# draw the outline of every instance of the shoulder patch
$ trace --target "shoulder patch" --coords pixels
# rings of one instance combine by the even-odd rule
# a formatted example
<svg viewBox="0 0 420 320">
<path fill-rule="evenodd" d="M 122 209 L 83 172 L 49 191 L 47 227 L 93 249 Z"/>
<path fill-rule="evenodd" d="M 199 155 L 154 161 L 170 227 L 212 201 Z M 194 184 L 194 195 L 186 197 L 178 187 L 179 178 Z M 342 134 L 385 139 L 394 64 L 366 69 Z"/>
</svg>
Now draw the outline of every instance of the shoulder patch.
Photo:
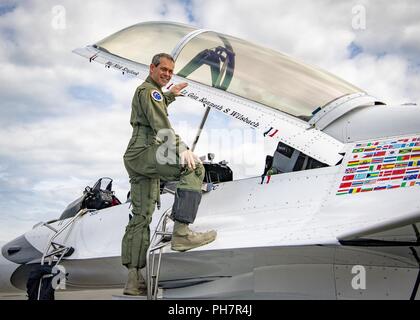
<svg viewBox="0 0 420 320">
<path fill-rule="evenodd" d="M 151 95 L 154 100 L 159 102 L 162 101 L 163 98 L 162 97 L 161 92 L 160 94 L 157 90 L 153 90 L 151 93 Z"/>
</svg>

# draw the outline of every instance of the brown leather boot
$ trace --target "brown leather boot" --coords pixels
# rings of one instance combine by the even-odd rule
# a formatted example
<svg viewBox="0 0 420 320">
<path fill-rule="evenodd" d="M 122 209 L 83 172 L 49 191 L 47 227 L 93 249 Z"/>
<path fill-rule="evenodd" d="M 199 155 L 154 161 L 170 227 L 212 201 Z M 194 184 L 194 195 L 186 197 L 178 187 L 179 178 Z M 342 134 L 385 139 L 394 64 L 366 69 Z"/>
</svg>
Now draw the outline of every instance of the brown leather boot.
<svg viewBox="0 0 420 320">
<path fill-rule="evenodd" d="M 147 286 L 145 280 L 142 275 L 140 270 L 138 270 L 138 286 L 140 294 L 138 295 L 147 295 Z"/>
<path fill-rule="evenodd" d="M 135 296 L 140 295 L 139 281 L 138 274 L 138 269 L 136 268 L 129 268 L 128 273 L 128 278 L 124 289 L 123 292 L 124 295 L 131 295 Z"/>
<path fill-rule="evenodd" d="M 212 230 L 207 232 L 194 232 L 189 229 L 188 224 L 183 223 L 175 221 L 174 225 L 172 238 L 171 245 L 171 249 L 177 251 L 181 251 L 181 252 L 189 250 L 197 247 L 202 246 L 211 242 L 214 241 L 217 235 L 216 231 Z"/>
</svg>

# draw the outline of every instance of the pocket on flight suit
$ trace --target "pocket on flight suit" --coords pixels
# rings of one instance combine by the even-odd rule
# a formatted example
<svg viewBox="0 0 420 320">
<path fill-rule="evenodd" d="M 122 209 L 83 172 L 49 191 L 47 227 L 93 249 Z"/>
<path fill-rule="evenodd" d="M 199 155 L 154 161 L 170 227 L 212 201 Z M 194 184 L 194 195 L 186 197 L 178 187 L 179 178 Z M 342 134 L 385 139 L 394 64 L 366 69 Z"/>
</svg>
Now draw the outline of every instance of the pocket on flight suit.
<svg viewBox="0 0 420 320">
<path fill-rule="evenodd" d="M 139 136 L 132 136 L 130 139 L 124 155 L 124 159 L 131 160 L 137 157 L 140 152 L 148 145 L 145 137 Z"/>
<path fill-rule="evenodd" d="M 151 177 L 157 177 L 156 158 L 156 145 L 148 145 L 140 147 L 137 146 L 130 151 L 124 158 L 124 164 L 126 167 L 129 174 L 132 173 L 131 175 L 141 175 Z"/>
<path fill-rule="evenodd" d="M 122 241 L 121 254 L 122 264 L 126 266 L 130 264 L 131 264 L 131 252 L 133 235 L 131 229 L 130 222 L 126 227 L 124 236 Z"/>
<path fill-rule="evenodd" d="M 201 194 L 201 188 L 204 177 L 205 172 L 204 167 L 202 164 L 196 164 L 196 168 L 195 169 L 185 168 L 181 171 L 180 182 L 179 180 L 178 188 L 186 190 L 190 190 L 200 192 Z"/>
<path fill-rule="evenodd" d="M 155 211 L 155 205 L 157 198 L 158 187 L 156 183 L 158 179 L 144 179 L 140 181 L 140 192 L 141 212 L 140 217 L 142 222 L 139 226 L 138 232 L 136 232 L 136 239 L 135 241 L 138 246 L 137 250 L 139 254 L 137 264 L 139 268 L 143 268 L 146 263 L 146 259 L 147 251 L 149 247 L 150 243 L 150 224 L 152 220 L 154 209 Z"/>
</svg>

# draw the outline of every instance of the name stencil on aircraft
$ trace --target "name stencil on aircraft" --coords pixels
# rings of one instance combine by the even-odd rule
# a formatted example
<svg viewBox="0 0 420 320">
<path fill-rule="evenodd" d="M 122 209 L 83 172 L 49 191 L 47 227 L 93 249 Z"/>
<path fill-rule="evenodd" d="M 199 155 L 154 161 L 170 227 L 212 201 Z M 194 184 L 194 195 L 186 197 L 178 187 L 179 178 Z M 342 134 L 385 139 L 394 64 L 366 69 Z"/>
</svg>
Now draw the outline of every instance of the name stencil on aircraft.
<svg viewBox="0 0 420 320">
<path fill-rule="evenodd" d="M 343 176 L 337 191 L 335 195 L 341 195 L 392 189 L 420 186 L 420 137 L 412 137 L 393 140 L 377 141 L 359 144 L 355 145 L 347 162 Z"/>
</svg>

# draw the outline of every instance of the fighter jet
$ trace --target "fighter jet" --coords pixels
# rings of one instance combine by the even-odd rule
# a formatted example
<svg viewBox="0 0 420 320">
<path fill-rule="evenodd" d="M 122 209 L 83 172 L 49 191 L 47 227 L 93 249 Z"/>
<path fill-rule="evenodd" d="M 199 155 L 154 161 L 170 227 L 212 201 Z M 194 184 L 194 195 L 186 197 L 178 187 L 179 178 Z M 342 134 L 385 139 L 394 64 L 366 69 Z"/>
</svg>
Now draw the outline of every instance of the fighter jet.
<svg viewBox="0 0 420 320">
<path fill-rule="evenodd" d="M 161 206 L 155 210 L 151 227 L 152 235 L 147 268 L 143 272 L 148 281 L 148 299 L 419 299 L 420 267 L 419 251 L 420 239 L 420 108 L 415 104 L 392 105 L 329 73 L 273 50 L 221 33 L 171 22 L 147 22 L 130 26 L 94 44 L 74 50 L 76 54 L 125 75 L 145 80 L 152 55 L 161 52 L 171 53 L 177 63 L 172 81 L 165 90 L 180 82 L 189 83 L 182 95 L 202 103 L 206 111 L 199 129 L 204 126 L 209 112 L 217 112 L 253 130 L 266 139 L 273 139 L 277 147 L 261 166 L 261 175 L 233 181 L 232 171 L 225 162 L 206 161 L 206 186 L 194 228 L 218 230 L 218 237 L 213 243 L 185 252 L 173 252 L 168 245 L 173 224 L 170 213 L 174 198 L 170 183 L 162 185 Z M 122 288 L 126 278 L 126 270 L 121 264 L 121 240 L 130 215 L 130 198 L 122 202 L 114 196 L 110 179 L 101 179 L 95 186 L 87 188 L 81 197 L 68 206 L 57 220 L 37 224 L 34 228 L 3 246 L 2 255 L 9 263 L 8 272 L 1 272 L 3 288 L 12 287 L 25 290 L 30 271 L 39 265 L 61 266 L 65 274 L 60 276 L 66 284 L 66 290 L 85 289 Z"/>
</svg>

